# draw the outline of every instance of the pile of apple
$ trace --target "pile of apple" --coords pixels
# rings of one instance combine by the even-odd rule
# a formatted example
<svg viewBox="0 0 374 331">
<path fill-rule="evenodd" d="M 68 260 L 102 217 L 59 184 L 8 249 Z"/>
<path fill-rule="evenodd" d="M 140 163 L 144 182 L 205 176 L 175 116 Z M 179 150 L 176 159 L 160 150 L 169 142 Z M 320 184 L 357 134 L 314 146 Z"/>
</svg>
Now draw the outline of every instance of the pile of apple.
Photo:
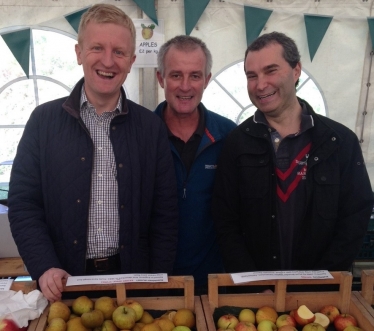
<svg viewBox="0 0 374 331">
<path fill-rule="evenodd" d="M 358 325 L 356 318 L 349 314 L 341 314 L 338 308 L 332 305 L 326 305 L 317 312 L 313 313 L 307 306 L 302 305 L 295 309 L 291 310 L 289 314 L 283 314 L 279 315 L 275 309 L 269 306 L 260 307 L 255 313 L 252 309 L 247 308 L 241 309 L 238 316 L 231 314 L 226 314 L 219 317 L 216 324 L 218 331 L 296 331 L 300 330 L 305 331 L 326 331 L 329 325 L 333 325 L 336 331 L 364 331 L 356 325 Z"/>
<path fill-rule="evenodd" d="M 126 300 L 123 304 L 117 305 L 116 301 L 109 297 L 104 296 L 94 300 L 91 299 L 86 296 L 80 296 L 73 301 L 71 307 L 61 301 L 52 303 L 49 310 L 46 331 L 117 331 L 121 330 L 132 331 L 190 331 L 195 325 L 195 314 L 190 310 L 185 308 L 166 312 L 162 316 L 155 318 L 147 311 L 143 309 L 142 305 L 137 301 L 130 299 Z"/>
</svg>

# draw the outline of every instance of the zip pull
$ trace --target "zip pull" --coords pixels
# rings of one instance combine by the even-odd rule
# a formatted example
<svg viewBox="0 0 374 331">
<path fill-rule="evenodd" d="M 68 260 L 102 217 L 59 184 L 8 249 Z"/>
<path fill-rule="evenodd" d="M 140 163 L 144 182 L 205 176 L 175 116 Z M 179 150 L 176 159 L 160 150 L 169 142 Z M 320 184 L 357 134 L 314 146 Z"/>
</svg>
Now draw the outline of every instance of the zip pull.
<svg viewBox="0 0 374 331">
<path fill-rule="evenodd" d="M 184 187 L 183 190 L 183 194 L 182 198 L 185 199 L 186 199 L 186 187 Z"/>
</svg>

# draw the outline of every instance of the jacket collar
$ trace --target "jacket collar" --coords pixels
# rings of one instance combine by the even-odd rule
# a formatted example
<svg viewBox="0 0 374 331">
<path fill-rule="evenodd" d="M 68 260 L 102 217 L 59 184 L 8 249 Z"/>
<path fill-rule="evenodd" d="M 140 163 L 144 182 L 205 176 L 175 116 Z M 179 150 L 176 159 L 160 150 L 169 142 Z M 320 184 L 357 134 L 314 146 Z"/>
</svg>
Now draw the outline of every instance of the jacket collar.
<svg viewBox="0 0 374 331">
<path fill-rule="evenodd" d="M 78 119 L 80 118 L 80 104 L 81 90 L 84 83 L 84 78 L 80 79 L 82 80 L 79 80 L 68 97 L 65 101 L 62 106 L 69 114 Z M 121 88 L 122 102 L 122 109 L 121 114 L 127 114 L 129 110 L 128 109 L 126 99 L 126 95 L 124 90 L 122 86 Z"/>
</svg>

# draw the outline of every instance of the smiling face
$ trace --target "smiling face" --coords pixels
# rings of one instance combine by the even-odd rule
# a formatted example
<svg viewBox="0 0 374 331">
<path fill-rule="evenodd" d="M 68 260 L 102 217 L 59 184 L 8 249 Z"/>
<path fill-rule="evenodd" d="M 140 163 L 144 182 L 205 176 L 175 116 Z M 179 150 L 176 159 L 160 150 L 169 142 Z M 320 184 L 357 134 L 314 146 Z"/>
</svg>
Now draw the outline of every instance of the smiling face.
<svg viewBox="0 0 374 331">
<path fill-rule="evenodd" d="M 283 49 L 281 45 L 277 43 L 272 43 L 257 51 L 249 52 L 245 60 L 245 70 L 247 78 L 247 87 L 249 96 L 253 104 L 267 116 L 276 117 L 287 111 L 299 106 L 296 96 L 295 83 L 300 76 L 301 72 L 301 66 L 300 61 L 293 69 L 283 57 Z"/>
<path fill-rule="evenodd" d="M 168 51 L 164 59 L 164 77 L 157 71 L 157 77 L 160 85 L 165 91 L 165 96 L 167 103 L 167 107 L 166 111 L 169 112 L 175 116 L 182 117 L 190 116 L 197 111 L 197 107 L 201 100 L 204 90 L 207 86 L 211 75 L 206 76 L 205 72 L 206 64 L 206 60 L 204 52 L 199 48 L 192 50 L 180 50 L 172 46 Z"/>
<path fill-rule="evenodd" d="M 82 42 L 75 47 L 78 64 L 83 66 L 85 81 L 85 90 L 88 100 L 97 108 L 104 105 L 109 107 L 114 108 L 119 96 L 121 87 L 130 71 L 132 65 L 135 60 L 132 37 L 129 29 L 121 25 L 110 23 L 101 23 L 89 22 L 82 33 Z"/>
</svg>

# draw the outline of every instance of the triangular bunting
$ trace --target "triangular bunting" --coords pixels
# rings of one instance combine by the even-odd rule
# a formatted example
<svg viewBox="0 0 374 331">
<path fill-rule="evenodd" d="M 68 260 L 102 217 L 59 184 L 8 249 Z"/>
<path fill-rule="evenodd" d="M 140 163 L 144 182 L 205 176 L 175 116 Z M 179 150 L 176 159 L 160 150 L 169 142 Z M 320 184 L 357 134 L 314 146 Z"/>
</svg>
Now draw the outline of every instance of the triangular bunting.
<svg viewBox="0 0 374 331">
<path fill-rule="evenodd" d="M 210 0 L 198 0 L 200 1 L 192 0 L 184 0 L 185 22 L 185 27 L 186 35 L 190 35 L 190 34 L 197 23 L 208 4 Z"/>
<path fill-rule="evenodd" d="M 330 24 L 333 17 L 331 16 L 321 16 L 304 14 L 304 19 L 306 28 L 308 44 L 310 57 L 311 61 L 312 61 L 317 50 Z"/>
<path fill-rule="evenodd" d="M 251 44 L 260 34 L 265 25 L 269 18 L 272 13 L 272 10 L 262 9 L 248 6 L 244 6 L 245 15 L 246 35 L 247 45 Z"/>
<path fill-rule="evenodd" d="M 158 25 L 158 22 L 157 18 L 155 5 L 154 0 L 134 0 L 134 1 L 150 19 Z"/>
<path fill-rule="evenodd" d="M 1 35 L 3 39 L 18 62 L 21 66 L 28 79 L 29 77 L 29 68 L 30 46 L 30 32 L 31 34 L 30 28 L 23 30 L 7 33 Z"/>
<path fill-rule="evenodd" d="M 81 17 L 90 7 L 87 8 L 82 10 L 80 10 L 78 11 L 68 15 L 64 16 L 65 18 L 77 33 L 78 33 L 79 24 L 81 19 Z"/>
<path fill-rule="evenodd" d="M 369 28 L 369 30 L 371 38 L 372 46 L 372 50 L 374 50 L 374 17 L 369 17 L 368 19 L 367 17 Z"/>
</svg>

